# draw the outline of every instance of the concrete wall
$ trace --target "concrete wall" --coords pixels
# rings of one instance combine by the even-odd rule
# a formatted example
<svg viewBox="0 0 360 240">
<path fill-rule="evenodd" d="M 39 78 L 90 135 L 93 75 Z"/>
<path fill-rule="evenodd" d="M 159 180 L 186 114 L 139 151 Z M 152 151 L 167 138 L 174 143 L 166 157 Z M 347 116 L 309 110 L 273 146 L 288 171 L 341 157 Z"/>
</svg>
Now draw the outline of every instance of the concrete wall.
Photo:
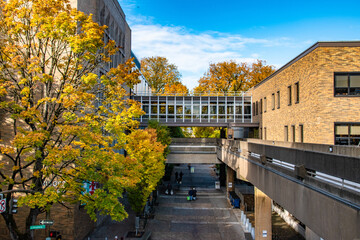
<svg viewBox="0 0 360 240">
<path fill-rule="evenodd" d="M 303 183 L 295 178 L 285 176 L 276 171 L 274 171 L 259 162 L 249 160 L 248 151 L 246 142 L 240 142 L 241 154 L 235 155 L 233 151 L 230 151 L 230 146 L 226 145 L 229 141 L 223 140 L 224 145 L 218 153 L 218 158 L 226 164 L 237 171 L 237 174 L 242 176 L 253 184 L 272 199 L 278 203 L 318 235 L 327 240 L 351 239 L 360 238 L 360 207 L 355 208 L 341 201 L 335 196 L 330 196 L 325 194 L 320 190 Z"/>
<path fill-rule="evenodd" d="M 358 41 L 357 43 L 344 43 L 339 47 L 339 43 L 335 44 L 318 44 L 309 49 L 279 70 L 265 81 L 259 84 L 252 90 L 253 98 L 253 102 L 259 102 L 262 98 L 263 106 L 263 112 L 253 117 L 253 121 L 259 123 L 262 134 L 262 139 L 273 140 L 280 141 L 284 141 L 284 126 L 288 126 L 289 135 L 289 141 L 293 140 L 292 126 L 295 126 L 295 142 L 300 142 L 300 129 L 299 125 L 303 125 L 304 133 L 304 142 L 309 143 L 334 144 L 334 122 L 360 122 L 360 114 L 359 109 L 360 101 L 360 97 L 334 97 L 334 72 L 360 72 L 360 45 Z M 295 102 L 295 83 L 299 82 L 300 98 L 298 103 Z M 292 86 L 292 104 L 288 106 L 288 86 Z M 275 105 L 274 110 L 272 107 L 272 94 L 275 94 Z M 264 110 L 264 98 L 267 99 L 267 108 Z M 278 90 L 280 93 L 280 106 L 278 106 Z"/>
</svg>

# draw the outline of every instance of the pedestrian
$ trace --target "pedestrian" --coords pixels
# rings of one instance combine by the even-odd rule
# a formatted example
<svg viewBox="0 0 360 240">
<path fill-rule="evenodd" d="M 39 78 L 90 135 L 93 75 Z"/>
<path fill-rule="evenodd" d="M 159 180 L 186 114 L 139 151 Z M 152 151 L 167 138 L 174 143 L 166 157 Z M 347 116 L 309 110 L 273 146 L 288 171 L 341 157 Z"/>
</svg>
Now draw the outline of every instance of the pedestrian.
<svg viewBox="0 0 360 240">
<path fill-rule="evenodd" d="M 173 195 L 172 185 L 169 183 L 168 182 L 167 188 L 165 192 L 167 195 Z"/>
<path fill-rule="evenodd" d="M 191 200 L 189 201 L 193 200 L 193 189 L 191 188 L 188 193 L 189 198 L 187 199 L 189 200 Z"/>
<path fill-rule="evenodd" d="M 178 172 L 176 171 L 175 174 L 175 178 L 177 182 L 178 179 Z"/>
<path fill-rule="evenodd" d="M 188 163 L 188 168 L 189 172 L 191 168 L 191 164 L 189 163 Z"/>
<path fill-rule="evenodd" d="M 196 196 L 197 192 L 196 188 L 193 188 L 193 200 L 196 200 Z"/>
<path fill-rule="evenodd" d="M 181 171 L 179 175 L 182 180 L 183 175 L 184 175 L 182 171 Z"/>
</svg>

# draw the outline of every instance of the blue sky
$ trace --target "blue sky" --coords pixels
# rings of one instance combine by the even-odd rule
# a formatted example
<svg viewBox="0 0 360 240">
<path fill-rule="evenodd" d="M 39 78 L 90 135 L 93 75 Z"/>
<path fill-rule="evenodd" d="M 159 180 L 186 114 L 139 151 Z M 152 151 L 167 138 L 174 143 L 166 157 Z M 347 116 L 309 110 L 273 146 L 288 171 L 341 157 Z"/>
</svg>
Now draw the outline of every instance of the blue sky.
<svg viewBox="0 0 360 240">
<path fill-rule="evenodd" d="M 190 89 L 196 86 L 198 81 L 208 69 L 210 63 L 232 60 L 251 63 L 257 59 L 265 60 L 269 64 L 279 68 L 288 62 L 317 41 L 347 41 L 360 40 L 360 0 L 326 1 L 288 1 L 262 1 L 225 0 L 219 1 L 210 0 L 204 1 L 192 0 L 118 0 L 124 11 L 132 32 L 132 49 L 139 59 L 152 56 L 162 56 L 167 58 L 169 62 L 177 65 L 179 70 L 182 74 L 182 82 Z"/>
</svg>

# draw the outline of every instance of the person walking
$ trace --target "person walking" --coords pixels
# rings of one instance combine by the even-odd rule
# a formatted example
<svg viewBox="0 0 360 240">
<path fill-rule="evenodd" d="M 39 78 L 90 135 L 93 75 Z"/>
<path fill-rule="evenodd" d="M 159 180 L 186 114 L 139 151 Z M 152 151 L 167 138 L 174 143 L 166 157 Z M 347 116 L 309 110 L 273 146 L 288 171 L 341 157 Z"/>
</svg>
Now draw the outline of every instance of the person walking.
<svg viewBox="0 0 360 240">
<path fill-rule="evenodd" d="M 179 175 L 177 171 L 175 173 L 175 177 L 176 183 L 179 183 Z"/>
<path fill-rule="evenodd" d="M 188 193 L 189 198 L 187 199 L 189 200 L 191 200 L 189 201 L 193 200 L 193 189 L 191 188 Z"/>
</svg>

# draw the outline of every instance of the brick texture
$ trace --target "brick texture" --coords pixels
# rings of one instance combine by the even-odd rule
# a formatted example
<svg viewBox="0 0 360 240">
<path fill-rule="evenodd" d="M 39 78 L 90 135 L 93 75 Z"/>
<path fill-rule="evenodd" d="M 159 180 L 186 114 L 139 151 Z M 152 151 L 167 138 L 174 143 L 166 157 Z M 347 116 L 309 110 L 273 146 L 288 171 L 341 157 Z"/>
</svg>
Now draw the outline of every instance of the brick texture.
<svg viewBox="0 0 360 240">
<path fill-rule="evenodd" d="M 284 126 L 288 126 L 288 137 L 289 141 L 293 141 L 293 135 L 292 126 L 295 126 L 295 142 L 300 142 L 300 129 L 299 125 L 303 125 L 304 139 L 304 143 L 334 144 L 334 122 L 360 122 L 360 115 L 359 111 L 360 101 L 360 97 L 334 97 L 334 72 L 360 72 L 360 47 L 317 47 L 306 55 L 280 71 L 272 77 L 252 89 L 253 98 L 253 102 L 259 101 L 265 97 L 267 98 L 267 108 L 254 117 L 254 121 L 259 123 L 263 139 L 271 140 L 284 141 L 285 137 L 285 133 Z M 299 103 L 295 103 L 295 83 L 299 82 Z M 292 104 L 288 106 L 288 86 L 292 87 Z M 272 109 L 272 94 L 275 93 L 275 110 Z M 280 91 L 280 109 L 278 106 L 277 91 Z"/>
</svg>

